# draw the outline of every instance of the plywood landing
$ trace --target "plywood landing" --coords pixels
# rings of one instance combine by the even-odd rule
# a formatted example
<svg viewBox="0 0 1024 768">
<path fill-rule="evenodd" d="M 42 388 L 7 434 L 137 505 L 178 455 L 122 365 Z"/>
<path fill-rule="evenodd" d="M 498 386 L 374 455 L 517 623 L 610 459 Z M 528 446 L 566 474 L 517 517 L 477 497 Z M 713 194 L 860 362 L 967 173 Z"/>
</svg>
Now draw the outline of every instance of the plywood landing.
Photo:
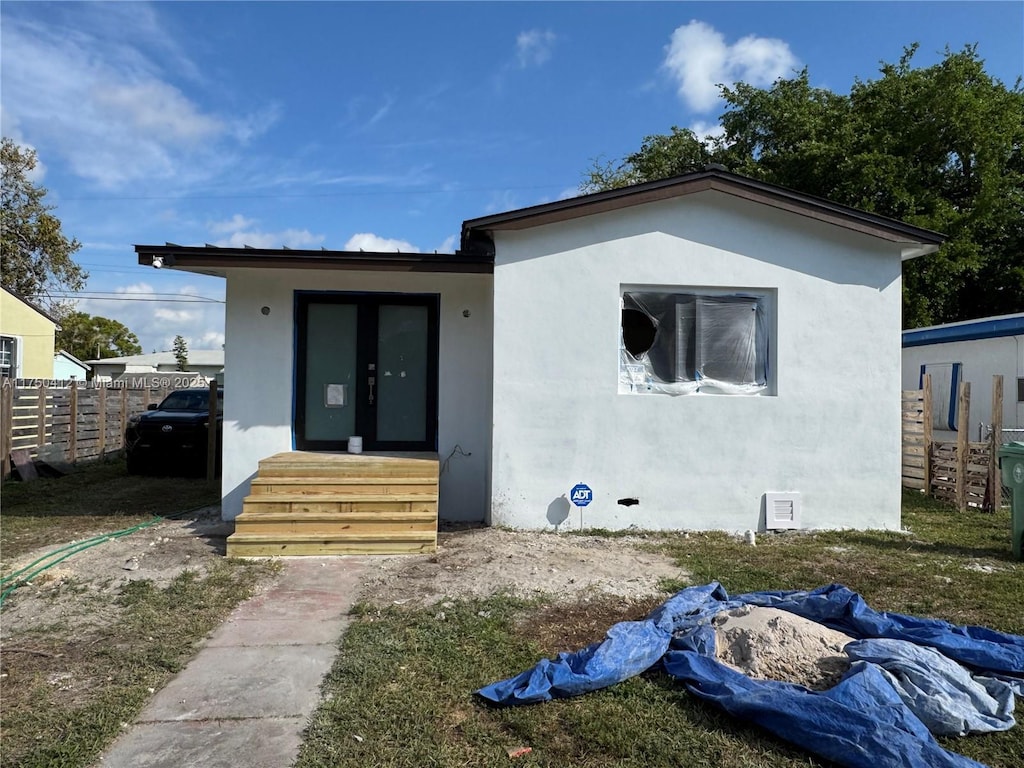
<svg viewBox="0 0 1024 768">
<path fill-rule="evenodd" d="M 285 556 L 433 552 L 436 548 L 439 460 L 434 453 L 377 452 L 358 454 L 336 453 L 286 452 L 262 460 L 251 486 L 251 494 L 244 499 L 242 514 L 235 521 L 235 532 L 227 539 L 227 556 Z"/>
</svg>

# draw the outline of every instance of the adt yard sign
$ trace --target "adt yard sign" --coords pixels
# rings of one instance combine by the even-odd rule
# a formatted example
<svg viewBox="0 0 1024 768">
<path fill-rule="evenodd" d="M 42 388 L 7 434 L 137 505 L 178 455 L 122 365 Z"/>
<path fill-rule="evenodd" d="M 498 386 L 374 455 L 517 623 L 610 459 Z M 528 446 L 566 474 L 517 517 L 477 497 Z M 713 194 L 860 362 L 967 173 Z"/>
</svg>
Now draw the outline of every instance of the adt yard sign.
<svg viewBox="0 0 1024 768">
<path fill-rule="evenodd" d="M 579 507 L 584 507 L 590 504 L 593 499 L 593 493 L 590 487 L 580 482 L 571 489 L 570 498 L 573 504 Z"/>
</svg>

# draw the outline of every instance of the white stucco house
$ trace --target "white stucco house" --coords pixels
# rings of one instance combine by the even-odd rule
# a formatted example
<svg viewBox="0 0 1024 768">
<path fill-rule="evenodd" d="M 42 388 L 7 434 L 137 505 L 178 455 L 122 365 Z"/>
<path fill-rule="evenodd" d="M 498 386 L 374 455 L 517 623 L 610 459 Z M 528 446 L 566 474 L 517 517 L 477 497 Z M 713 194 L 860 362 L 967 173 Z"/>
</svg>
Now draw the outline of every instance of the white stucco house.
<svg viewBox="0 0 1024 768">
<path fill-rule="evenodd" d="M 1024 312 L 908 330 L 902 333 L 903 386 L 906 390 L 920 388 L 924 373 L 931 374 L 933 399 L 932 407 L 934 436 L 939 440 L 955 440 L 958 421 L 957 394 L 959 382 L 971 382 L 970 412 L 968 418 L 970 440 L 984 439 L 992 420 L 993 375 L 1003 376 L 1002 427 L 1008 431 L 1007 439 L 1024 439 Z"/>
<path fill-rule="evenodd" d="M 124 382 L 126 386 L 166 386 L 174 388 L 181 388 L 215 379 L 219 381 L 223 373 L 225 353 L 219 350 L 188 350 L 187 372 L 177 371 L 178 363 L 172 351 L 165 351 L 120 357 L 102 358 L 85 361 L 92 366 L 94 380 L 102 382 Z"/>
<path fill-rule="evenodd" d="M 350 436 L 360 435 L 365 451 L 436 451 L 441 461 L 439 517 L 534 529 L 579 522 L 580 513 L 570 503 L 570 489 L 584 483 L 593 493 L 581 516 L 587 527 L 661 529 L 897 527 L 900 521 L 900 389 L 901 263 L 937 250 L 942 235 L 712 168 L 702 172 L 464 221 L 460 247 L 454 255 L 136 245 L 139 263 L 221 276 L 227 279 L 223 516 L 237 517 L 260 459 L 282 451 L 344 451 Z"/>
</svg>

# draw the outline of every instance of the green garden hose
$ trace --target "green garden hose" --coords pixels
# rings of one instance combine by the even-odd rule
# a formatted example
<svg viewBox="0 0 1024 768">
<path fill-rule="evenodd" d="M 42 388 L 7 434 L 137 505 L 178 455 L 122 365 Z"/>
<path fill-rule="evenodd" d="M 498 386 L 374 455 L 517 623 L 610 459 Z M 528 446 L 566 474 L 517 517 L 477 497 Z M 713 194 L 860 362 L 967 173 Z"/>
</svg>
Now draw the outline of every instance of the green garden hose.
<svg viewBox="0 0 1024 768">
<path fill-rule="evenodd" d="M 126 536 L 164 520 L 184 516 L 210 505 L 204 505 L 186 511 L 165 516 L 156 516 L 151 519 L 122 530 L 95 536 L 91 538 L 65 545 L 39 558 L 20 569 L 6 576 L 0 577 L 0 587 L 4 589 L 0 594 L 0 607 L 14 590 L 32 581 L 37 576 L 73 555 L 108 541 Z M 62 555 L 54 559 L 58 555 Z"/>
</svg>

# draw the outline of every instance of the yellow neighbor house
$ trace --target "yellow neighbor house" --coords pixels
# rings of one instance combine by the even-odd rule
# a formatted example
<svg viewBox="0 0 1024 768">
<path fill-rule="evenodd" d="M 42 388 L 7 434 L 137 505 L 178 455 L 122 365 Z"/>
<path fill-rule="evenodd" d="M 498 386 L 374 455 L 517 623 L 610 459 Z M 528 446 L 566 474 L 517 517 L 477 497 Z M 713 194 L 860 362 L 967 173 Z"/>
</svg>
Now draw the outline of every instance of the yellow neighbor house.
<svg viewBox="0 0 1024 768">
<path fill-rule="evenodd" d="M 55 334 L 58 323 L 43 311 L 16 294 L 3 287 L 0 291 L 0 378 L 52 379 L 54 368 Z"/>
</svg>

